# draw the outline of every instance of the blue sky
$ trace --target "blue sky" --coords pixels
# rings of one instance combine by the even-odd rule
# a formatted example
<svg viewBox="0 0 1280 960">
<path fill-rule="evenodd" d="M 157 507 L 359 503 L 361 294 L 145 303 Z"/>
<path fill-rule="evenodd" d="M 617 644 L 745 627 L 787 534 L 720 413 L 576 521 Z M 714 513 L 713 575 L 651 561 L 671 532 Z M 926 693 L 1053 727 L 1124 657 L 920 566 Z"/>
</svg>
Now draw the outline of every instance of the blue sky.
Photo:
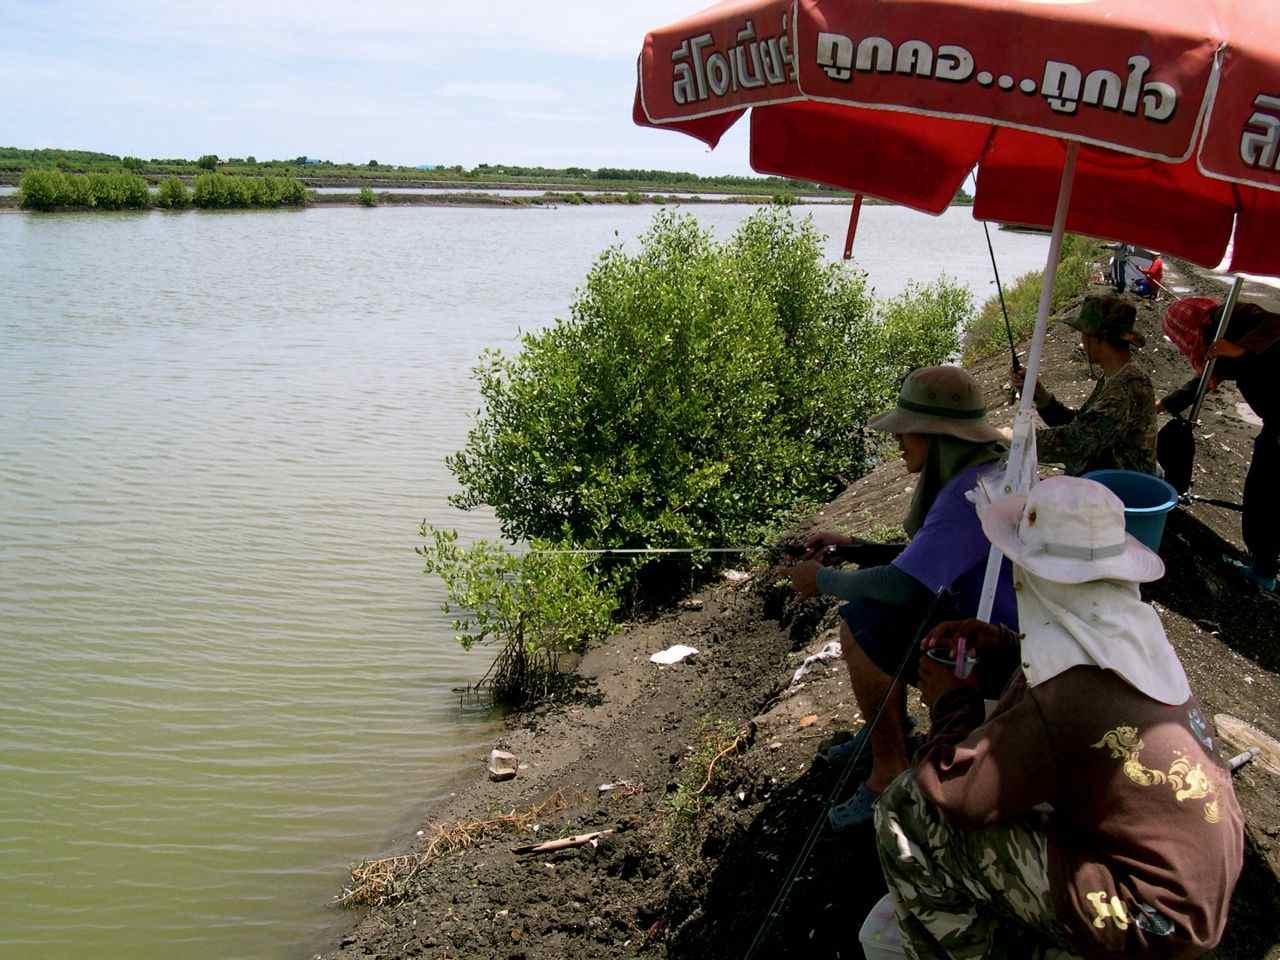
<svg viewBox="0 0 1280 960">
<path fill-rule="evenodd" d="M 645 32 L 706 6 L 698 0 L 653 0 L 634 9 L 600 0 L 470 0 L 359 0 L 205 0 L 0 0 L 0 145 L 86 149 L 148 157 L 243 156 L 278 158 L 308 155 L 337 161 L 399 163 L 500 163 L 667 168 L 706 173 L 748 173 L 745 130 L 735 128 L 714 153 L 683 135 L 633 127 L 630 117 L 637 54 Z"/>
</svg>

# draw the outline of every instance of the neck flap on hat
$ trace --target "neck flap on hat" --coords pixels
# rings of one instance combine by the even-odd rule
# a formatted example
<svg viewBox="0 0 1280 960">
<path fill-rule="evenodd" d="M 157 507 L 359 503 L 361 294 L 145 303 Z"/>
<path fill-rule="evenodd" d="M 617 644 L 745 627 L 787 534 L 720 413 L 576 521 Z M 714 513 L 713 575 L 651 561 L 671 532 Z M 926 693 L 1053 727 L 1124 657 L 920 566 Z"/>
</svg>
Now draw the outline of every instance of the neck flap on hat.
<svg viewBox="0 0 1280 960">
<path fill-rule="evenodd" d="M 1023 632 L 1022 657 L 1028 684 L 1034 687 L 1075 666 L 1092 665 L 1114 672 L 1141 693 L 1163 704 L 1182 705 L 1192 694 L 1184 670 L 1153 607 L 1141 600 L 1138 584 L 1125 581 L 1104 580 L 1068 585 L 1045 580 L 1020 567 L 1014 569 L 1020 627 Z"/>
<path fill-rule="evenodd" d="M 940 434 L 931 436 L 925 463 L 917 480 L 914 493 L 903 526 L 908 536 L 912 536 L 918 531 L 942 488 L 961 471 L 973 466 L 998 460 L 1005 455 L 1006 447 L 1002 442 L 976 442 Z"/>
</svg>

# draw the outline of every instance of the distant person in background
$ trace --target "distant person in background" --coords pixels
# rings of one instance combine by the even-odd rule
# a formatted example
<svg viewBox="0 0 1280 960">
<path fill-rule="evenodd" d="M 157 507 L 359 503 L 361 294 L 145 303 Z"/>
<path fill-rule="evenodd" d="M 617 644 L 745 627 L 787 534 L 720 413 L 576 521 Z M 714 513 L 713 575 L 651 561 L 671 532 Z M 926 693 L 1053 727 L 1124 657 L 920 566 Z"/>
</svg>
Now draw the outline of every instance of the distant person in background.
<svg viewBox="0 0 1280 960">
<path fill-rule="evenodd" d="M 1012 561 L 1023 635 L 975 620 L 941 624 L 924 643 L 950 650 L 961 636 L 980 658 L 1007 647 L 1019 650 L 1022 667 L 987 720 L 982 693 L 927 656 L 921 658 L 921 689 L 933 719 L 932 739 L 882 797 L 874 814 L 880 859 L 908 956 L 914 960 L 977 960 L 981 958 L 1193 958 L 1213 948 L 1221 938 L 1243 859 L 1243 820 L 1227 767 L 1215 755 L 1212 733 L 1155 610 L 1141 599 L 1138 585 L 1164 576 L 1160 557 L 1125 532 L 1124 504 L 1101 484 L 1083 478 L 1053 477 L 1020 494 L 978 508 L 986 536 Z"/>
<path fill-rule="evenodd" d="M 1005 452 L 1002 435 L 986 422 L 984 400 L 979 383 L 962 368 L 945 366 L 914 370 L 903 383 L 896 408 L 870 421 L 870 428 L 895 434 L 908 472 L 917 476 L 904 528 L 911 539 L 909 545 L 858 544 L 855 559 L 862 569 L 847 571 L 822 566 L 816 559 L 807 559 L 786 571 L 801 597 L 823 593 L 847 600 L 840 609 L 842 650 L 861 715 L 868 725 L 881 701 L 886 709 L 872 730 L 865 725 L 857 738 L 827 752 L 829 761 L 845 760 L 869 736 L 872 758 L 871 774 L 849 800 L 830 809 L 828 816 L 835 831 L 869 823 L 877 796 L 909 765 L 904 686 L 893 681 L 936 595 L 950 590 L 949 603 L 937 612 L 937 620 L 976 615 L 990 545 L 981 530 L 974 505 L 964 496 L 982 479 L 999 475 L 999 463 Z M 1016 610 L 1008 563 L 1003 564 L 991 620 L 1015 626 Z M 1003 664 L 995 657 L 979 668 L 994 698 L 1016 666 L 1016 657 Z M 806 558 L 812 558 L 831 546 L 849 546 L 853 538 L 833 533 L 818 533 L 806 540 Z M 906 682 L 916 681 L 914 657 L 905 674 Z"/>
<path fill-rule="evenodd" d="M 1138 267 L 1142 276 L 1134 281 L 1133 286 L 1136 293 L 1146 299 L 1152 299 L 1156 297 L 1163 278 L 1164 266 L 1162 257 L 1156 257 L 1148 268 Z"/>
<path fill-rule="evenodd" d="M 1255 441 L 1253 457 L 1245 480 L 1243 496 L 1242 535 L 1250 559 L 1246 564 L 1228 556 L 1227 562 L 1243 576 L 1266 591 L 1274 591 L 1280 563 L 1280 427 L 1280 315 L 1241 301 L 1235 308 L 1223 337 L 1209 347 L 1204 357 L 1216 359 L 1212 387 L 1225 380 L 1234 380 L 1246 402 L 1264 424 Z M 1192 404 L 1201 377 L 1197 376 L 1157 403 L 1157 410 L 1177 415 Z M 1221 316 L 1221 305 L 1213 311 L 1203 326 L 1207 338 L 1212 338 Z"/>
<path fill-rule="evenodd" d="M 1066 322 L 1081 333 L 1081 346 L 1091 366 L 1097 363 L 1103 375 L 1085 403 L 1076 411 L 1065 406 L 1038 382 L 1033 400 L 1046 427 L 1035 432 L 1039 462 L 1063 464 L 1067 475 L 1078 476 L 1099 469 L 1124 469 L 1154 474 L 1156 470 L 1156 418 L 1154 414 L 1154 389 L 1148 376 L 1132 361 L 1132 348 L 1144 345 L 1145 339 L 1133 329 L 1136 315 L 1134 306 L 1115 296 L 1092 296 L 1085 298 L 1076 317 Z M 1020 389 L 1024 387 L 1025 370 L 1011 370 L 1012 382 Z"/>
</svg>

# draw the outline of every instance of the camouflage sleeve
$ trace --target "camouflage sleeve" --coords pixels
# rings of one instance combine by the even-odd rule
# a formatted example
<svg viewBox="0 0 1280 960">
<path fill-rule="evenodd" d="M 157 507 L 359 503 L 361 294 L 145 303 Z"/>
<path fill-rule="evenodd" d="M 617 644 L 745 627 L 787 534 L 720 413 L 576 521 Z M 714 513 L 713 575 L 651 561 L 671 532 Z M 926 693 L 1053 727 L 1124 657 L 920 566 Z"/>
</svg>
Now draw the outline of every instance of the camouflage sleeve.
<svg viewBox="0 0 1280 960">
<path fill-rule="evenodd" d="M 1071 423 L 1077 417 L 1077 412 L 1066 406 L 1054 396 L 1050 395 L 1049 399 L 1044 405 L 1037 405 L 1037 411 L 1044 422 L 1051 427 L 1061 426 Z"/>
<path fill-rule="evenodd" d="M 1137 392 L 1123 383 L 1117 382 L 1106 385 L 1092 405 L 1076 415 L 1070 423 L 1039 429 L 1036 434 L 1038 457 L 1044 462 L 1065 464 L 1069 467 L 1096 461 L 1099 453 L 1123 439 L 1127 425 L 1135 422 L 1144 411 L 1137 410 Z"/>
<path fill-rule="evenodd" d="M 914 774 L 922 794 L 933 803 L 950 825 L 962 829 L 979 829 L 1007 821 L 1052 798 L 1057 785 L 1050 740 L 1040 709 L 1024 685 L 1012 686 L 991 718 L 958 743 L 952 740 L 958 725 L 981 709 L 981 698 L 971 691 L 949 693 L 938 700 L 939 722 L 948 725 L 941 735 L 926 744 L 916 762 Z"/>
</svg>

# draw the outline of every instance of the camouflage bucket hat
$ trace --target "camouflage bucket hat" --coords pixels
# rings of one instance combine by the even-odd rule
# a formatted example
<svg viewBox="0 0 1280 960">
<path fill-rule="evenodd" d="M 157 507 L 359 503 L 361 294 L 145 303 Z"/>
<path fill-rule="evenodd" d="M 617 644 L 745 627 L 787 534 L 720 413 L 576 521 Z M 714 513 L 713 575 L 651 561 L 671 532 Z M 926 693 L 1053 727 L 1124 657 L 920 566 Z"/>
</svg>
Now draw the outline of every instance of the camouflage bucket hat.
<svg viewBox="0 0 1280 960">
<path fill-rule="evenodd" d="M 872 419 L 868 425 L 871 429 L 897 434 L 913 433 L 951 436 L 977 443 L 1003 441 L 1003 436 L 986 421 L 986 409 L 981 387 L 973 376 L 959 367 L 940 366 L 919 369 L 908 375 L 901 388 L 896 408 Z"/>
<path fill-rule="evenodd" d="M 1140 347 L 1146 344 L 1145 338 L 1133 329 L 1136 318 L 1136 311 L 1133 305 L 1116 296 L 1091 296 L 1085 298 L 1076 316 L 1063 322 L 1083 333 L 1092 335 L 1114 344 L 1127 343 Z"/>
</svg>

